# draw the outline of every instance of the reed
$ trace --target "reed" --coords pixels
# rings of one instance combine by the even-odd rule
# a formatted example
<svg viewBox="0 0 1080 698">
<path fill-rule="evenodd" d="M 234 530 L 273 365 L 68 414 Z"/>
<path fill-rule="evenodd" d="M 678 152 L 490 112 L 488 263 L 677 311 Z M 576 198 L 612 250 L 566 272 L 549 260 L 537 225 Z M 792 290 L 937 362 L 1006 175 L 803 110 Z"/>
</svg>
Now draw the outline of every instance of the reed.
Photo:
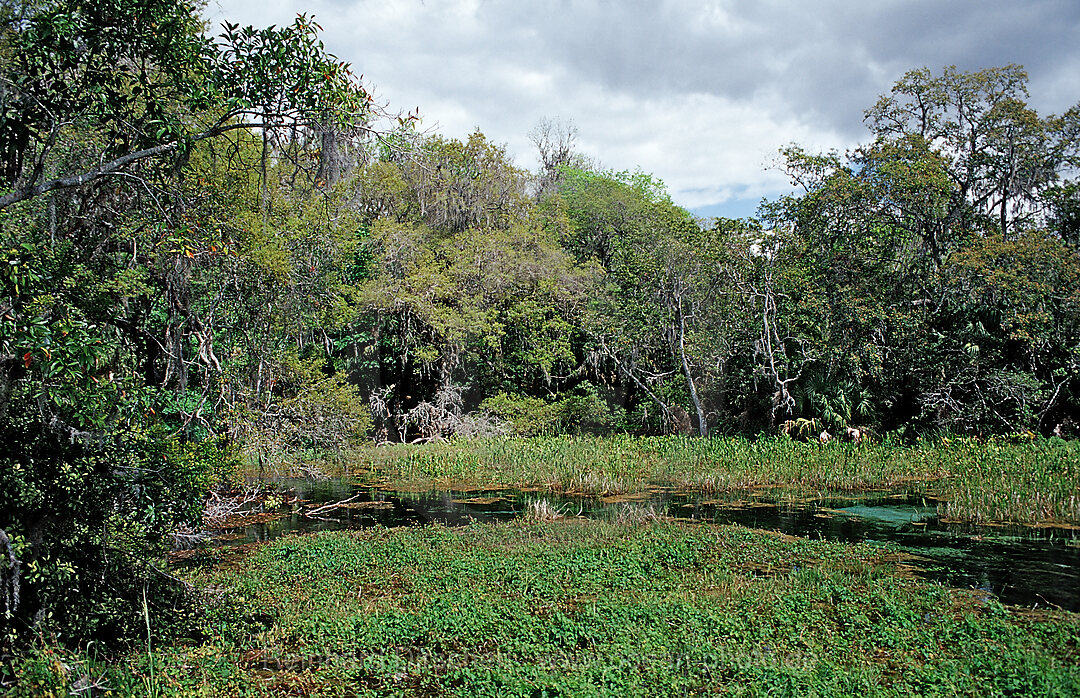
<svg viewBox="0 0 1080 698">
<path fill-rule="evenodd" d="M 809 493 L 878 490 L 911 491 L 944 499 L 941 512 L 946 517 L 972 521 L 1012 521 L 1028 523 L 1080 523 L 1080 443 L 1046 439 L 1015 443 L 1006 440 L 944 439 L 908 445 L 798 442 L 784 437 L 752 439 L 731 437 L 701 439 L 677 436 L 637 437 L 620 435 L 604 437 L 576 436 L 474 439 L 423 445 L 395 445 L 369 449 L 355 457 L 350 468 L 402 487 L 533 487 L 569 493 L 600 495 L 634 492 L 660 486 L 711 493 L 750 489 L 770 488 L 804 494 Z"/>
</svg>

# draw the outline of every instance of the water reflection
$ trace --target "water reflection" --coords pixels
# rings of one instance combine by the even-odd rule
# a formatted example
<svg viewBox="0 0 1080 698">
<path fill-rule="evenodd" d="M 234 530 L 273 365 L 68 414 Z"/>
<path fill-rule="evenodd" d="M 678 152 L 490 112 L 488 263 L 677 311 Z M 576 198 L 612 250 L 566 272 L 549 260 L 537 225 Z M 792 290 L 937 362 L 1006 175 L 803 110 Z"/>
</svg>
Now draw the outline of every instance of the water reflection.
<svg viewBox="0 0 1080 698">
<path fill-rule="evenodd" d="M 507 521 L 521 516 L 532 500 L 545 499 L 552 510 L 567 516 L 613 517 L 628 506 L 650 507 L 658 513 L 675 518 L 743 526 L 832 541 L 890 543 L 915 557 L 919 575 L 955 587 L 969 587 L 995 594 L 1005 603 L 1043 607 L 1052 605 L 1080 612 L 1080 532 L 1066 529 L 1011 527 L 979 527 L 940 521 L 933 502 L 913 497 L 882 494 L 810 500 L 784 501 L 767 492 L 708 497 L 661 489 L 631 497 L 572 497 L 513 490 L 410 493 L 390 491 L 340 480 L 291 480 L 280 483 L 300 500 L 279 509 L 274 518 L 220 531 L 218 542 L 223 545 L 269 540 L 285 534 L 367 527 L 436 524 L 456 526 L 476 521 Z"/>
</svg>

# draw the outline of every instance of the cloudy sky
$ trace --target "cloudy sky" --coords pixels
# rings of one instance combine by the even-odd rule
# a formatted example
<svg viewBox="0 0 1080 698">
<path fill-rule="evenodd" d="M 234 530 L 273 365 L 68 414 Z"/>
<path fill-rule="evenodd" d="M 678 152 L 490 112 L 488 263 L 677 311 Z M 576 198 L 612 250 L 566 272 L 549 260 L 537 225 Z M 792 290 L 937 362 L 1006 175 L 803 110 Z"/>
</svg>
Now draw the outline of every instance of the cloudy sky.
<svg viewBox="0 0 1080 698">
<path fill-rule="evenodd" d="M 527 133 L 543 119 L 572 121 L 578 132 L 577 149 L 610 169 L 642 169 L 664 179 L 677 202 L 701 215 L 751 216 L 760 199 L 788 191 L 787 179 L 770 167 L 780 146 L 794 142 L 812 150 L 845 149 L 867 138 L 861 114 L 907 70 L 926 65 L 936 73 L 949 64 L 968 71 L 1019 62 L 1029 73 L 1030 104 L 1042 114 L 1060 113 L 1080 100 L 1080 0 L 1063 0 L 567 0 L 208 0 L 206 15 L 216 29 L 224 20 L 260 26 L 289 23 L 300 11 L 316 16 L 328 49 L 353 65 L 380 97 L 402 112 L 419 107 L 424 127 L 461 139 L 478 127 L 493 141 L 506 144 L 518 165 L 532 169 L 537 161 Z"/>
</svg>

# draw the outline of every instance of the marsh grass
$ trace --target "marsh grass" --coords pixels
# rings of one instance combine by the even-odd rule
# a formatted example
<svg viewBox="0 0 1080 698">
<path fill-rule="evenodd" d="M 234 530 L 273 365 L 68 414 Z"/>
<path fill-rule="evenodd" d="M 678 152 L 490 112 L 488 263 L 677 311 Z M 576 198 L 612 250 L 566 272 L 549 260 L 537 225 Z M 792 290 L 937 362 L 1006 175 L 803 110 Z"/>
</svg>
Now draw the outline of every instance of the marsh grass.
<svg viewBox="0 0 1080 698">
<path fill-rule="evenodd" d="M 367 459 L 376 472 L 396 479 L 467 482 L 541 487 L 586 494 L 605 494 L 631 491 L 654 483 L 716 491 L 786 484 L 819 489 L 861 489 L 892 486 L 914 479 L 925 479 L 937 476 L 916 459 L 899 457 L 905 449 L 884 446 L 870 449 L 844 444 L 822 446 L 783 439 L 698 439 L 683 437 L 541 437 L 528 439 L 498 438 L 412 446 L 396 445 L 371 450 Z"/>
<path fill-rule="evenodd" d="M 932 495 L 944 501 L 940 513 L 950 518 L 972 521 L 992 521 L 1080 523 L 1080 443 L 1048 440 L 1013 443 L 1003 440 L 952 439 L 905 446 L 896 444 L 808 443 L 781 437 L 763 439 L 611 436 L 607 437 L 559 437 L 474 439 L 416 446 L 396 445 L 371 449 L 355 458 L 350 467 L 396 486 L 416 488 L 468 486 L 537 488 L 573 494 L 604 495 L 635 492 L 658 486 L 708 493 L 768 488 L 783 493 L 802 495 L 830 492 L 885 490 Z"/>
<path fill-rule="evenodd" d="M 1076 644 L 1080 621 L 1074 613 L 1048 612 L 1037 616 L 899 574 L 894 555 L 877 547 L 796 539 L 734 527 L 650 521 L 633 525 L 568 518 L 557 522 L 525 521 L 450 529 L 437 526 L 340 532 L 282 539 L 262 547 L 236 568 L 205 571 L 197 581 L 220 590 L 205 618 L 204 641 L 156 648 L 152 659 L 137 654 L 103 678 L 120 695 L 135 694 L 152 665 L 157 689 L 164 695 L 352 695 L 657 696 L 680 695 L 1076 695 L 1080 690 L 1080 672 Z"/>
<path fill-rule="evenodd" d="M 627 502 L 617 507 L 613 510 L 613 521 L 618 525 L 639 525 L 660 520 L 665 517 L 662 512 L 653 504 L 643 504 Z"/>
<path fill-rule="evenodd" d="M 559 507 L 551 503 L 550 500 L 541 498 L 539 499 L 531 499 L 526 504 L 523 517 L 528 520 L 544 522 L 552 522 L 563 518 L 567 515 L 567 507 Z"/>
</svg>

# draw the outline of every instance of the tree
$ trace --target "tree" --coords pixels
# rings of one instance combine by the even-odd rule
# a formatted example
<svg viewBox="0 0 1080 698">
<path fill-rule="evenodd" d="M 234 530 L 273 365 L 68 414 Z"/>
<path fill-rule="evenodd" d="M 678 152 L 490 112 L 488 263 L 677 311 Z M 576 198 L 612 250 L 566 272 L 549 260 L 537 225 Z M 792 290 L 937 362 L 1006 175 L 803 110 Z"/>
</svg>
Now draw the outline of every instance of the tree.
<svg viewBox="0 0 1080 698">
<path fill-rule="evenodd" d="M 7 60 L 0 84 L 0 156 L 3 160 L 4 184 L 12 190 L 0 196 L 0 209 L 53 190 L 84 186 L 103 178 L 132 176 L 131 167 L 143 161 L 167 156 L 183 158 L 194 144 L 239 129 L 260 129 L 267 133 L 334 121 L 350 125 L 365 124 L 374 110 L 373 99 L 352 77 L 346 64 L 327 54 L 316 34 L 317 24 L 301 14 L 290 27 L 262 29 L 226 25 L 219 44 L 204 36 L 194 4 L 183 0 L 55 0 L 17 14 L 5 35 Z M 94 135 L 80 140 L 80 149 L 71 151 L 72 135 Z"/>
<path fill-rule="evenodd" d="M 400 159 L 402 177 L 414 194 L 422 220 L 433 229 L 447 233 L 461 232 L 470 228 L 505 229 L 527 216 L 528 202 L 525 193 L 527 181 L 526 173 L 513 165 L 504 147 L 490 142 L 478 129 L 465 142 L 436 136 L 421 141 L 418 155 Z"/>
<path fill-rule="evenodd" d="M 664 428 L 708 435 L 713 416 L 728 409 L 725 383 L 734 376 L 731 360 L 741 349 L 752 345 L 741 283 L 751 264 L 749 246 L 760 231 L 735 221 L 717 221 L 707 228 L 671 202 L 662 183 L 643 173 L 593 172 L 563 168 L 558 198 L 545 203 L 553 216 L 566 215 L 562 244 L 584 261 L 593 260 L 605 270 L 603 293 L 594 300 L 591 322 L 587 328 L 602 355 L 619 376 L 631 406 L 639 395 L 656 406 Z"/>
<path fill-rule="evenodd" d="M 364 243 L 373 259 L 368 276 L 358 288 L 360 308 L 376 324 L 369 344 L 359 351 L 378 354 L 378 375 L 368 379 L 372 389 L 392 388 L 382 400 L 390 402 L 389 418 L 401 439 L 410 433 L 408 414 L 422 402 L 434 403 L 438 394 L 447 394 L 464 383 L 474 394 L 472 405 L 500 390 L 557 390 L 557 375 L 569 373 L 576 360 L 573 342 L 577 314 L 591 285 L 592 270 L 576 266 L 541 230 L 520 223 L 507 230 L 479 230 L 471 228 L 448 237 L 422 227 L 384 219 L 373 224 Z"/>
<path fill-rule="evenodd" d="M 228 470 L 233 453 L 223 436 L 240 433 L 228 414 L 295 424 L 325 416 L 326 406 L 297 399 L 313 383 L 346 402 L 353 398 L 311 353 L 319 323 L 332 327 L 342 290 L 333 284 L 354 240 L 348 217 L 335 214 L 328 182 L 293 187 L 314 160 L 312 130 L 334 122 L 371 132 L 372 103 L 344 64 L 324 52 L 309 18 L 277 30 L 228 27 L 218 43 L 205 37 L 193 4 L 158 0 L 48 1 L 10 5 L 0 58 L 0 147 L 6 191 L 0 198 L 0 442 L 5 444 L 0 471 L 0 526 L 21 576 L 20 603 L 8 605 L 3 643 L 49 630 L 72 640 L 122 641 L 139 618 L 145 585 L 183 589 L 152 563 L 168 532 L 181 522 L 197 523 L 202 493 Z M 163 625 L 175 609 L 151 603 Z M 317 429 L 292 429 L 308 439 L 325 438 Z M 317 248 L 330 239 L 340 246 L 333 254 Z M 274 332 L 287 344 L 266 340 Z"/>
<path fill-rule="evenodd" d="M 544 227 L 526 193 L 527 174 L 514 166 L 504 148 L 491 143 L 478 131 L 464 142 L 441 138 L 421 140 L 418 150 L 407 158 L 392 154 L 367 165 L 359 173 L 353 199 L 362 218 L 364 271 L 356 276 L 359 315 L 348 335 L 354 380 L 373 392 L 373 403 L 385 421 L 386 437 L 413 439 L 447 435 L 445 429 L 419 433 L 413 415 L 432 421 L 430 408 L 466 410 L 498 392 L 556 393 L 580 360 L 575 343 L 581 308 L 595 272 L 589 265 L 578 265 L 560 248 L 557 230 Z M 465 423 L 454 417 L 436 420 L 451 430 Z"/>
<path fill-rule="evenodd" d="M 957 430 L 984 432 L 1049 432 L 1070 413 L 1080 372 L 1080 258 L 1066 246 L 1043 231 L 1031 231 L 1008 241 L 997 235 L 985 237 L 951 257 L 943 272 L 943 308 L 932 324 L 934 334 L 940 338 L 937 349 L 949 369 L 938 376 L 926 376 L 925 409 L 933 413 L 938 422 Z"/>
<path fill-rule="evenodd" d="M 1074 109 L 1059 117 L 1041 118 L 1025 104 L 1026 74 L 1016 65 L 968 74 L 949 67 L 938 77 L 923 69 L 909 72 L 865 114 L 875 140 L 848 154 L 812 155 L 794 147 L 784 150 L 787 171 L 804 192 L 769 204 L 765 211 L 780 243 L 775 258 L 782 269 L 787 308 L 779 315 L 787 337 L 805 337 L 788 408 L 795 415 L 842 425 L 853 419 L 877 419 L 883 429 L 909 425 L 979 432 L 1006 429 L 1048 429 L 1077 372 L 1070 354 L 1045 341 L 1025 346 L 1004 327 L 1042 317 L 1059 329 L 1073 326 L 1067 257 L 1046 238 L 1047 226 L 1066 242 L 1070 237 L 1071 183 L 1062 179 L 1074 164 L 1078 143 Z M 1034 279 L 1013 266 L 1019 258 L 1062 284 L 1063 295 L 1051 299 Z M 1002 278 L 1009 278 L 1009 293 L 989 292 Z M 1057 339 L 1069 348 L 1072 340 L 1067 332 Z M 972 299 L 980 299 L 982 310 L 975 314 Z"/>
<path fill-rule="evenodd" d="M 942 160 L 953 191 L 939 221 L 944 228 L 970 226 L 972 213 L 981 216 L 1001 234 L 1007 237 L 1017 228 L 1040 223 L 1040 196 L 1058 179 L 1061 168 L 1075 159 L 1078 145 L 1075 135 L 1076 108 L 1059 117 L 1041 118 L 1025 104 L 1027 73 L 1017 64 L 970 73 L 949 66 L 937 77 L 924 68 L 911 71 L 897 82 L 890 95 L 884 96 L 864 114 L 878 145 L 908 143 L 917 148 L 930 150 Z"/>
<path fill-rule="evenodd" d="M 562 175 L 563 168 L 587 169 L 583 157 L 574 153 L 574 143 L 579 132 L 572 121 L 565 122 L 542 119 L 529 133 L 529 138 L 536 148 L 541 167 L 535 177 L 534 187 L 536 196 L 539 200 L 557 191 Z"/>
</svg>

